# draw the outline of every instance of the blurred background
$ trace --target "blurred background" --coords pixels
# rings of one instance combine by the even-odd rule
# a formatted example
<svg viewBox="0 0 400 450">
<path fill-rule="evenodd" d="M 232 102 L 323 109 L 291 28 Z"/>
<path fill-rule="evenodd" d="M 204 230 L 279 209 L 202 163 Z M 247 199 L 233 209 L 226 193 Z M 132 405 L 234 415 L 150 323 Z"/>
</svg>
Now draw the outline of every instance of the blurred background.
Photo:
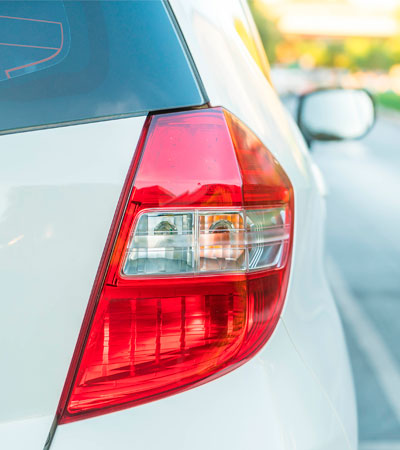
<svg viewBox="0 0 400 450">
<path fill-rule="evenodd" d="M 274 83 L 280 94 L 291 92 L 300 93 L 305 89 L 317 86 L 341 85 L 345 87 L 361 87 L 369 89 L 374 93 L 379 104 L 400 111 L 400 2 L 396 0 L 250 0 L 249 3 L 270 63 L 274 70 Z"/>
<path fill-rule="evenodd" d="M 310 151 L 325 180 L 327 205 L 326 263 L 327 273 L 342 317 L 353 369 L 358 405 L 360 450 L 400 450 L 400 0 L 248 0 L 271 66 L 272 82 L 290 113 L 296 118 L 299 96 L 321 87 L 365 88 L 373 94 L 377 108 L 377 121 L 371 132 L 361 140 L 334 142 L 311 142 Z"/>
</svg>

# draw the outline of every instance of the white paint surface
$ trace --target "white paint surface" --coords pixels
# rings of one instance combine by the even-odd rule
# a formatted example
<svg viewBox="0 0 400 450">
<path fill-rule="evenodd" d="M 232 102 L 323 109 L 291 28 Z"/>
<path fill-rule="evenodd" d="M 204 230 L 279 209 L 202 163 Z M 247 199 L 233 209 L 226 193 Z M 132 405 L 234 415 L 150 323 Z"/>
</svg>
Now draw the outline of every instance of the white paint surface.
<svg viewBox="0 0 400 450">
<path fill-rule="evenodd" d="M 22 442 L 33 441 L 30 450 L 42 449 L 58 404 L 94 280 L 123 184 L 145 119 L 142 117 L 0 136 L 0 276 L 1 296 L 0 333 L 2 369 L 0 373 L 0 425 L 0 448 L 16 450 L 29 448 Z M 7 445 L 11 431 L 16 435 L 13 446 Z"/>
</svg>

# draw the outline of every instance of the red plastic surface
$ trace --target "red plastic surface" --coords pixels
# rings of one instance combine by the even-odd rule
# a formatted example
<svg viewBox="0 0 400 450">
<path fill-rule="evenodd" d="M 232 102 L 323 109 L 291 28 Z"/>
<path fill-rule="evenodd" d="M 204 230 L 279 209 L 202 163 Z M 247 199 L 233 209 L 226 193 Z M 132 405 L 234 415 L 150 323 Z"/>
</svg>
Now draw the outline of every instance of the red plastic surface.
<svg viewBox="0 0 400 450">
<path fill-rule="evenodd" d="M 247 361 L 266 343 L 277 323 L 286 294 L 291 250 L 291 239 L 281 268 L 248 273 L 130 278 L 121 276 L 121 266 L 135 218 L 141 210 L 149 208 L 169 209 L 218 207 L 227 210 L 238 207 L 265 208 L 287 205 L 293 223 L 293 192 L 290 182 L 283 170 L 254 134 L 229 113 L 219 108 L 208 109 L 155 116 L 148 120 L 117 211 L 109 242 L 104 254 L 59 408 L 59 424 L 144 403 L 191 388 L 225 374 Z"/>
</svg>

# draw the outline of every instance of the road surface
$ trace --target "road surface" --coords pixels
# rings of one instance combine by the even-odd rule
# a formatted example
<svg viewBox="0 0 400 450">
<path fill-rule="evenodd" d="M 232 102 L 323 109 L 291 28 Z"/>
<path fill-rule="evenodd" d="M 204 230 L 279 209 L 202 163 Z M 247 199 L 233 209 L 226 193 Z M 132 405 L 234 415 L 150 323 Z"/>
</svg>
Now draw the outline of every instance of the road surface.
<svg viewBox="0 0 400 450">
<path fill-rule="evenodd" d="M 328 187 L 327 206 L 327 233 L 326 237 L 327 271 L 342 317 L 353 369 L 358 405 L 360 450 L 400 450 L 400 116 L 385 113 L 379 116 L 376 126 L 368 136 L 360 141 L 313 145 L 312 153 L 325 178 Z"/>
</svg>

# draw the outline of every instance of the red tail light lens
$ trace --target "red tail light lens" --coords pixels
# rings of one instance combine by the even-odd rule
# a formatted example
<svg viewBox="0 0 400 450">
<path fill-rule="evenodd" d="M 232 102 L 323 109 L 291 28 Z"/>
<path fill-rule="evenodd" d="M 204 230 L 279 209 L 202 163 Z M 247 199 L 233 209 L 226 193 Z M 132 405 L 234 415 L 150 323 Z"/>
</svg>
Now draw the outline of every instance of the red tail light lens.
<svg viewBox="0 0 400 450">
<path fill-rule="evenodd" d="M 193 387 L 225 374 L 247 361 L 265 344 L 277 324 L 286 292 L 291 252 L 293 219 L 293 191 L 289 180 L 281 167 L 255 135 L 236 118 L 220 108 L 152 116 L 148 119 L 117 212 L 109 243 L 105 251 L 59 408 L 59 422 L 63 423 L 144 403 Z"/>
</svg>

